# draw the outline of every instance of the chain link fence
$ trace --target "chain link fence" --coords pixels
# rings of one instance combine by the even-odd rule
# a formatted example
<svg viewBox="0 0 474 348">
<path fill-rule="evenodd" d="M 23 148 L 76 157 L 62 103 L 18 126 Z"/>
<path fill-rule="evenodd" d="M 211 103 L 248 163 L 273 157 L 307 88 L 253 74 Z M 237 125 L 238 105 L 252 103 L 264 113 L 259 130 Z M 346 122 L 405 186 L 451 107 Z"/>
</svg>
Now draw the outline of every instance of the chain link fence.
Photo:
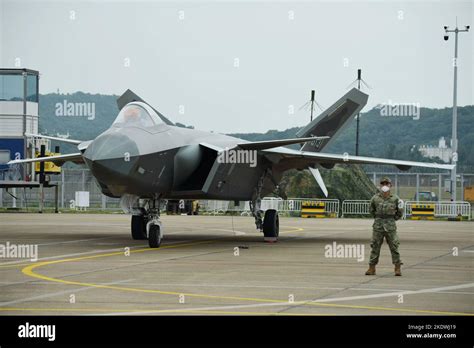
<svg viewBox="0 0 474 348">
<path fill-rule="evenodd" d="M 63 169 L 61 175 L 51 175 L 51 184 L 57 184 L 59 191 L 58 204 L 60 209 L 72 209 L 75 205 L 76 191 L 89 191 L 89 209 L 100 210 L 120 210 L 120 199 L 111 198 L 102 194 L 95 180 L 88 169 Z M 431 201 L 449 201 L 449 174 L 403 173 L 392 173 L 372 172 L 367 174 L 377 185 L 382 177 L 388 176 L 392 179 L 393 191 L 405 201 L 427 201 L 425 193 L 432 193 Z M 267 198 L 262 201 L 262 210 L 273 209 L 293 215 L 294 212 L 300 211 L 302 202 L 306 200 L 317 201 L 325 201 L 328 212 L 344 216 L 357 215 L 366 215 L 368 209 L 367 202 L 359 201 L 345 201 L 341 203 L 337 200 L 330 200 L 298 198 L 284 200 L 277 198 Z M 37 188 L 17 188 L 15 189 L 0 189 L 0 207 L 7 208 L 15 207 L 28 210 L 38 209 L 41 191 Z M 249 202 L 240 202 L 237 206 L 234 202 L 224 201 L 200 200 L 200 211 L 214 215 L 233 212 L 243 215 L 250 215 L 250 209 Z M 466 201 L 464 194 L 464 188 L 474 185 L 474 174 L 459 174 L 458 185 L 458 193 L 459 201 Z M 54 188 L 44 188 L 44 208 L 54 208 Z M 342 204 L 342 211 L 338 205 Z"/>
<path fill-rule="evenodd" d="M 378 186 L 381 178 L 385 176 L 391 178 L 392 182 L 393 192 L 404 200 L 426 200 L 428 193 L 432 193 L 430 200 L 437 201 L 449 201 L 451 197 L 450 190 L 450 173 L 443 174 L 439 173 L 407 173 L 399 172 L 395 173 L 369 172 L 368 177 Z M 470 198 L 465 196 L 465 188 L 474 186 L 474 174 L 468 173 L 458 173 L 457 188 L 457 199 L 462 202 Z"/>
<path fill-rule="evenodd" d="M 61 175 L 51 175 L 50 185 L 58 185 L 59 193 L 59 199 L 58 204 L 60 209 L 69 209 L 74 207 L 75 196 L 77 191 L 85 191 L 89 192 L 90 209 L 115 210 L 120 210 L 120 199 L 111 198 L 102 194 L 98 185 L 88 169 L 63 169 Z M 40 192 L 39 188 L 18 188 L 14 189 L 0 189 L 0 207 L 15 207 L 24 209 L 37 208 L 39 204 L 40 196 Z M 54 188 L 44 188 L 44 208 L 54 208 Z"/>
</svg>

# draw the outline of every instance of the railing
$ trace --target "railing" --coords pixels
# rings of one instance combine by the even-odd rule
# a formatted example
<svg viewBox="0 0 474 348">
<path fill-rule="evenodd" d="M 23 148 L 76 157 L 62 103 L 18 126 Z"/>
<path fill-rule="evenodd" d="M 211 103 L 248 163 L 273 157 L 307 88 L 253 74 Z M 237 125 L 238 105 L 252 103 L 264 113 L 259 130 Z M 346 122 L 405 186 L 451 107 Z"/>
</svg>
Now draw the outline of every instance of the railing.
<svg viewBox="0 0 474 348">
<path fill-rule="evenodd" d="M 369 215 L 370 201 L 368 200 L 345 200 L 342 204 L 342 217 L 344 217 L 348 215 Z"/>
<path fill-rule="evenodd" d="M 200 208 L 199 208 L 201 212 L 204 212 L 213 215 L 222 215 L 226 213 L 229 209 L 230 201 L 208 200 L 200 200 L 199 203 Z"/>
<path fill-rule="evenodd" d="M 469 202 L 461 201 L 452 202 L 450 201 L 440 201 L 436 202 L 428 201 L 407 201 L 405 204 L 405 210 L 404 217 L 411 217 L 412 213 L 412 206 L 416 204 L 435 204 L 434 217 L 458 217 L 460 216 L 469 220 L 471 219 L 471 206 Z"/>
<path fill-rule="evenodd" d="M 269 209 L 274 209 L 280 212 L 292 213 L 290 212 L 299 213 L 301 210 L 302 203 L 306 201 L 317 202 L 325 202 L 325 212 L 327 216 L 338 217 L 339 215 L 340 202 L 336 199 L 326 199 L 304 198 L 293 198 L 286 200 L 279 198 L 268 197 L 261 200 L 261 210 L 265 211 Z M 236 212 L 243 216 L 246 215 L 251 215 L 250 205 L 249 201 L 241 202 L 237 206 L 228 201 L 208 201 L 204 200 L 200 202 L 200 210 L 214 215 L 221 214 L 228 212 Z"/>
<path fill-rule="evenodd" d="M 281 201 L 278 210 L 284 212 L 301 212 L 301 207 L 303 202 L 325 202 L 325 212 L 326 216 L 339 217 L 340 203 L 338 199 L 328 199 L 306 198 L 291 198 L 287 200 Z"/>
<path fill-rule="evenodd" d="M 280 198 L 269 197 L 262 199 L 261 209 L 265 211 L 269 209 L 275 209 L 280 212 L 293 216 L 300 216 L 303 201 L 320 202 L 325 202 L 325 216 L 335 217 L 369 216 L 370 200 L 346 200 L 341 203 L 336 199 L 298 198 L 292 198 L 285 200 Z M 69 170 L 64 182 L 58 182 L 60 195 L 60 206 L 64 209 L 73 209 L 75 205 L 75 191 L 90 191 L 90 209 L 108 209 L 121 210 L 119 205 L 120 199 L 110 198 L 101 194 L 98 187 L 84 171 L 77 171 Z M 471 204 L 465 201 L 434 201 L 426 202 L 406 201 L 405 206 L 404 218 L 412 217 L 412 205 L 417 204 L 435 204 L 434 218 L 442 218 L 460 217 L 471 220 L 473 214 Z M 214 215 L 221 215 L 233 212 L 237 214 L 251 216 L 249 201 L 241 201 L 237 206 L 233 201 L 200 200 L 200 213 Z M 37 206 L 39 198 L 39 191 L 35 189 L 28 190 L 16 189 L 17 207 L 26 205 L 31 208 Z M 12 206 L 12 197 L 3 190 L 0 190 L 0 207 Z M 51 207 L 54 200 L 53 192 L 45 191 L 45 207 Z"/>
</svg>

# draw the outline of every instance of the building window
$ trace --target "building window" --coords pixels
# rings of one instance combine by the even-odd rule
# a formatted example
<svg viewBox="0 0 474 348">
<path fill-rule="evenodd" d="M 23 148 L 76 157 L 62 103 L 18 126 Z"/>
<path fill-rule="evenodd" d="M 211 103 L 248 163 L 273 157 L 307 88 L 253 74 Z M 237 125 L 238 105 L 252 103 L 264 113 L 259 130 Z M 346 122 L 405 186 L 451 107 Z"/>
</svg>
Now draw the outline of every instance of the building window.
<svg viewBox="0 0 474 348">
<path fill-rule="evenodd" d="M 10 157 L 10 150 L 0 150 L 0 164 L 5 164 L 9 162 L 11 158 Z"/>
<path fill-rule="evenodd" d="M 23 101 L 24 97 L 24 79 L 23 75 L 19 74 L 14 75 L 10 74 L 6 74 L 4 75 L 0 75 L 0 101 Z M 38 76 L 30 74 L 27 74 L 26 83 L 27 81 L 26 92 L 26 100 L 32 102 L 38 102 Z"/>
<path fill-rule="evenodd" d="M 24 90 L 23 77 L 22 75 L 0 75 L 0 101 L 23 101 Z"/>
<path fill-rule="evenodd" d="M 26 96 L 27 101 L 34 102 L 38 102 L 38 76 L 28 74 L 27 77 L 27 98 Z"/>
</svg>

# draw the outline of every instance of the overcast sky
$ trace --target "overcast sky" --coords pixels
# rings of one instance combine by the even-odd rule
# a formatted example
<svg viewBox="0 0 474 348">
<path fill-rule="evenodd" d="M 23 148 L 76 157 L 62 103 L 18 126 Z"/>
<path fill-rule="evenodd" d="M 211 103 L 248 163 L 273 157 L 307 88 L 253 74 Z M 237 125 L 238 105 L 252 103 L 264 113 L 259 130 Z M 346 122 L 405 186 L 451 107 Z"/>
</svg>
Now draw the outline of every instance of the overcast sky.
<svg viewBox="0 0 474 348">
<path fill-rule="evenodd" d="M 1 0 L 0 66 L 13 68 L 16 64 L 41 71 L 40 93 L 81 91 L 93 93 L 119 94 L 129 87 L 173 121 L 193 125 L 197 128 L 222 132 L 263 132 L 269 129 L 282 129 L 307 124 L 309 113 L 298 108 L 309 99 L 311 89 L 316 89 L 316 100 L 324 107 L 328 107 L 347 91 L 347 87 L 356 77 L 357 68 L 362 68 L 363 79 L 372 87 L 364 90 L 370 95 L 365 111 L 380 103 L 419 103 L 423 106 L 440 108 L 452 105 L 454 34 L 447 42 L 443 40 L 443 25 L 455 26 L 457 15 L 459 26 L 473 25 L 473 1 L 419 1 L 413 2 L 391 1 L 189 1 L 43 1 Z M 459 105 L 473 105 L 473 66 L 474 32 L 459 34 Z"/>
</svg>

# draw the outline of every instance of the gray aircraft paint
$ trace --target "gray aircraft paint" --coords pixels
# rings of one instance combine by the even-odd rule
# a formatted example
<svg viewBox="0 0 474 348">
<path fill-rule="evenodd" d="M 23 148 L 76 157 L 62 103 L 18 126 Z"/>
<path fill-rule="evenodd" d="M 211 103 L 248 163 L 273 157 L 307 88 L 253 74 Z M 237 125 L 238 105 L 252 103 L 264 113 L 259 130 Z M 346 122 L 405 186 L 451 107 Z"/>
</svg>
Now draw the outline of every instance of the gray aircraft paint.
<svg viewBox="0 0 474 348">
<path fill-rule="evenodd" d="M 140 126 L 134 123 L 130 126 L 122 126 L 116 122 L 107 130 L 93 140 L 81 142 L 77 141 L 79 153 L 43 158 L 10 161 L 9 164 L 43 161 L 51 161 L 60 165 L 68 160 L 85 162 L 98 182 L 104 195 L 116 197 L 128 194 L 144 198 L 153 198 L 158 196 L 162 198 L 212 199 L 233 200 L 252 200 L 255 196 L 255 188 L 265 172 L 261 197 L 273 191 L 278 184 L 284 171 L 292 168 L 303 169 L 319 165 L 329 169 L 338 163 L 381 164 L 392 164 L 404 170 L 414 166 L 444 169 L 451 169 L 453 165 L 406 161 L 323 153 L 319 151 L 332 139 L 323 139 L 319 144 L 309 136 L 335 136 L 366 103 L 368 96 L 354 88 L 347 93 L 315 119 L 297 134 L 300 139 L 290 139 L 260 142 L 251 142 L 225 135 L 178 127 L 132 92 L 128 90 L 118 99 L 119 108 L 135 104 L 145 109 L 154 122 L 153 126 Z M 217 159 L 218 153 L 227 149 L 243 149 L 257 151 L 257 164 L 255 168 L 245 163 L 220 163 Z M 302 151 L 289 149 L 280 146 L 303 142 Z"/>
</svg>

